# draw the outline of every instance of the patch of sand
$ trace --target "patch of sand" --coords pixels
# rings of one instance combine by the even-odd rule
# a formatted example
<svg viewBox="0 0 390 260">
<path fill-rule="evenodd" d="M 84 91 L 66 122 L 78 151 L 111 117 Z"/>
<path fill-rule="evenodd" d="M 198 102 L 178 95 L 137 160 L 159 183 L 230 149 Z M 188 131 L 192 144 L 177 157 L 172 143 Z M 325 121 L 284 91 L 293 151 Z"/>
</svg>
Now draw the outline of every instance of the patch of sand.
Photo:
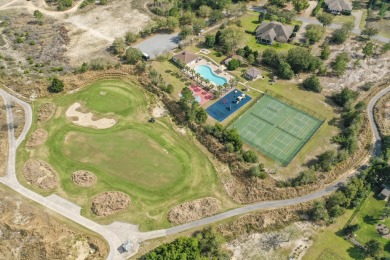
<svg viewBox="0 0 390 260">
<path fill-rule="evenodd" d="M 93 186 L 96 182 L 97 180 L 96 175 L 91 172 L 83 170 L 81 170 L 74 172 L 72 175 L 72 181 L 76 184 L 83 187 L 89 187 Z"/>
<path fill-rule="evenodd" d="M 50 165 L 43 161 L 34 159 L 29 159 L 24 166 L 23 174 L 26 180 L 31 184 L 45 190 L 50 190 L 55 188 L 59 186 L 59 179 L 57 174 Z"/>
<path fill-rule="evenodd" d="M 99 194 L 94 197 L 93 197 L 91 210 L 95 215 L 100 216 L 108 216 L 122 211 L 128 208 L 129 205 L 131 201 L 130 197 L 126 194 L 122 192 L 116 191 L 112 191 L 110 192 L 104 192 Z"/>
<path fill-rule="evenodd" d="M 34 148 L 43 144 L 44 144 L 48 136 L 48 132 L 41 128 L 40 128 L 33 132 L 29 140 L 27 141 L 26 146 L 26 147 L 30 148 Z"/>
<path fill-rule="evenodd" d="M 90 127 L 100 129 L 104 129 L 109 128 L 115 125 L 116 121 L 115 119 L 102 118 L 97 120 L 93 120 L 94 115 L 90 112 L 88 113 L 84 113 L 77 111 L 81 106 L 81 104 L 77 102 L 70 106 L 66 112 L 66 115 L 74 124 L 85 127 Z"/>
<path fill-rule="evenodd" d="M 167 115 L 167 111 L 162 107 L 157 106 L 157 107 L 154 108 L 152 113 L 153 117 L 157 118 L 166 116 Z"/>
<path fill-rule="evenodd" d="M 203 198 L 191 201 L 178 205 L 174 207 L 169 211 L 168 216 L 169 221 L 175 224 L 181 224 L 189 222 L 213 215 L 217 213 L 221 210 L 221 203 L 218 199 L 210 197 Z"/>
</svg>

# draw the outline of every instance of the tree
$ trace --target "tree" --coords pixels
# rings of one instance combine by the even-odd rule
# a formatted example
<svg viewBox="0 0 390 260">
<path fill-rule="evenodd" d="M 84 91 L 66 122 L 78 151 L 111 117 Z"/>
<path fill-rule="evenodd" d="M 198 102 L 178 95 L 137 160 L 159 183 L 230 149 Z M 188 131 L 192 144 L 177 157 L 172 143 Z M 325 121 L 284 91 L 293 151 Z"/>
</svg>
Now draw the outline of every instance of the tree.
<svg viewBox="0 0 390 260">
<path fill-rule="evenodd" d="M 321 59 L 326 60 L 329 58 L 331 51 L 330 53 L 330 48 L 328 44 L 326 42 L 323 46 L 320 56 Z"/>
<path fill-rule="evenodd" d="M 279 65 L 281 60 L 279 55 L 277 51 L 273 48 L 267 48 L 262 54 L 262 63 L 275 69 L 278 68 Z"/>
<path fill-rule="evenodd" d="M 328 220 L 329 218 L 328 212 L 327 212 L 324 201 L 316 201 L 313 206 L 313 207 L 309 213 L 310 214 L 310 218 L 315 221 Z"/>
<path fill-rule="evenodd" d="M 129 45 L 137 41 L 138 37 L 138 35 L 133 33 L 129 31 L 125 34 L 125 43 Z"/>
<path fill-rule="evenodd" d="M 319 21 L 323 26 L 323 27 L 327 27 L 327 26 L 331 25 L 334 18 L 334 15 L 324 12 L 320 14 L 317 17 L 317 18 Z"/>
<path fill-rule="evenodd" d="M 295 75 L 294 74 L 293 70 L 292 70 L 290 65 L 286 62 L 285 61 L 281 61 L 278 67 L 278 76 L 282 78 L 283 79 L 293 79 L 291 78 Z"/>
<path fill-rule="evenodd" d="M 301 11 L 307 9 L 309 7 L 309 3 L 308 0 L 292 0 L 292 3 L 294 7 L 294 9 L 297 13 L 301 13 Z"/>
<path fill-rule="evenodd" d="M 51 83 L 49 87 L 48 86 L 48 91 L 52 93 L 57 93 L 62 92 L 64 88 L 64 82 L 57 78 L 53 78 Z"/>
<path fill-rule="evenodd" d="M 317 156 L 317 161 L 315 165 L 315 168 L 318 170 L 327 171 L 331 170 L 333 166 L 337 163 L 337 154 L 335 151 L 331 150 L 332 151 L 327 151 Z"/>
<path fill-rule="evenodd" d="M 203 19 L 196 19 L 193 24 L 193 34 L 196 35 L 200 34 L 202 30 L 206 25 L 206 21 Z"/>
<path fill-rule="evenodd" d="M 201 124 L 205 123 L 208 117 L 208 115 L 205 109 L 201 107 L 198 107 L 195 112 L 195 122 L 199 124 Z"/>
<path fill-rule="evenodd" d="M 284 7 L 286 4 L 286 0 L 269 0 L 268 3 L 269 7 L 270 5 L 274 5 L 278 7 Z"/>
<path fill-rule="evenodd" d="M 233 70 L 237 69 L 240 65 L 240 62 L 239 61 L 235 59 L 231 59 L 228 64 L 227 66 L 228 70 Z"/>
<path fill-rule="evenodd" d="M 313 71 L 321 66 L 322 62 L 319 58 L 312 56 L 308 50 L 300 47 L 296 47 L 289 50 L 288 53 L 287 57 L 287 61 L 290 65 L 294 73 L 298 73 L 302 71 Z"/>
<path fill-rule="evenodd" d="M 336 56 L 336 58 L 332 65 L 333 73 L 339 76 L 343 75 L 346 70 L 349 60 L 349 56 L 347 52 L 342 52 Z"/>
<path fill-rule="evenodd" d="M 304 88 L 307 90 L 308 90 L 319 93 L 322 91 L 322 87 L 318 78 L 314 75 L 312 75 L 303 81 L 302 86 Z"/>
<path fill-rule="evenodd" d="M 384 44 L 382 48 L 381 53 L 383 54 L 387 53 L 390 49 L 390 42 L 385 44 Z"/>
<path fill-rule="evenodd" d="M 215 35 L 209 34 L 210 35 L 206 35 L 205 38 L 205 45 L 210 48 L 213 48 L 215 44 Z"/>
<path fill-rule="evenodd" d="M 368 39 L 369 39 L 374 36 L 378 34 L 379 30 L 373 27 L 370 26 L 366 27 L 366 28 L 362 30 L 361 35 L 364 35 L 368 37 Z"/>
<path fill-rule="evenodd" d="M 203 5 L 199 7 L 198 12 L 198 16 L 204 18 L 209 17 L 210 14 L 212 10 L 209 6 Z"/>
<path fill-rule="evenodd" d="M 309 184 L 314 183 L 317 179 L 317 177 L 314 170 L 312 169 L 310 169 L 306 171 L 302 171 L 297 177 L 292 180 L 291 181 L 291 186 L 295 187 Z"/>
<path fill-rule="evenodd" d="M 382 212 L 383 217 L 385 218 L 389 218 L 390 216 L 390 206 L 385 206 Z"/>
<path fill-rule="evenodd" d="M 221 10 L 212 10 L 209 17 L 209 24 L 212 25 L 213 25 L 222 19 L 224 15 L 223 14 Z"/>
<path fill-rule="evenodd" d="M 363 55 L 364 53 L 366 57 L 371 57 L 373 55 L 374 51 L 374 46 L 375 48 L 374 44 L 370 41 L 368 42 L 367 42 L 363 48 Z"/>
<path fill-rule="evenodd" d="M 187 37 L 193 33 L 193 30 L 191 26 L 184 26 L 180 28 L 182 29 L 181 30 L 179 34 L 179 38 L 182 40 L 186 39 Z"/>
<path fill-rule="evenodd" d="M 44 17 L 43 13 L 38 10 L 35 10 L 33 14 L 35 18 L 38 22 L 40 24 L 42 24 L 42 21 Z"/>
<path fill-rule="evenodd" d="M 260 12 L 258 18 L 258 22 L 260 23 L 264 21 L 265 20 L 265 16 L 266 16 L 265 12 Z"/>
<path fill-rule="evenodd" d="M 386 13 L 388 9 L 387 5 L 386 5 L 385 1 L 382 1 L 378 14 L 379 19 L 383 19 L 386 15 Z"/>
<path fill-rule="evenodd" d="M 306 28 L 306 36 L 310 43 L 314 43 L 317 42 L 322 39 L 325 33 L 325 28 L 319 25 L 311 24 L 309 24 Z"/>
<path fill-rule="evenodd" d="M 343 233 L 346 235 L 350 235 L 354 233 L 360 229 L 360 226 L 357 224 L 353 224 L 355 225 L 349 225 L 343 229 Z"/>
<path fill-rule="evenodd" d="M 242 156 L 243 156 L 243 159 L 245 162 L 254 163 L 258 161 L 258 157 L 256 153 L 254 151 L 250 150 L 246 151 L 245 151 Z"/>
<path fill-rule="evenodd" d="M 126 48 L 126 45 L 124 39 L 120 37 L 121 38 L 116 38 L 113 43 L 112 46 L 114 54 L 121 55 L 125 52 Z"/>
<path fill-rule="evenodd" d="M 173 31 L 178 27 L 179 23 L 178 19 L 175 17 L 170 16 L 166 19 L 165 23 L 166 23 L 165 25 L 168 31 Z"/>
<path fill-rule="evenodd" d="M 350 22 L 347 22 L 343 24 L 342 27 L 333 31 L 331 38 L 331 42 L 336 44 L 340 44 L 346 41 L 346 40 L 349 36 L 349 34 L 353 28 L 354 26 L 354 24 Z"/>
<path fill-rule="evenodd" d="M 247 58 L 247 60 L 249 64 L 253 64 L 255 62 L 255 58 L 254 54 L 250 54 Z"/>
<path fill-rule="evenodd" d="M 183 108 L 188 109 L 189 109 L 189 106 L 195 102 L 195 98 L 192 91 L 187 87 L 184 87 L 181 92 L 181 95 L 180 102 Z"/>
<path fill-rule="evenodd" d="M 249 172 L 249 176 L 251 177 L 255 177 L 259 178 L 264 179 L 268 176 L 267 175 L 264 168 L 264 164 L 260 163 L 258 166 L 254 166 L 250 168 Z"/>
<path fill-rule="evenodd" d="M 331 99 L 338 105 L 342 107 L 356 99 L 359 94 L 355 91 L 353 91 L 347 88 L 343 88 L 342 91 L 331 96 Z"/>
<path fill-rule="evenodd" d="M 382 249 L 382 247 L 380 243 L 376 240 L 372 239 L 365 244 L 366 254 L 370 256 L 374 257 L 378 255 Z"/>
<path fill-rule="evenodd" d="M 236 27 L 228 27 L 222 31 L 221 38 L 221 46 L 225 52 L 226 53 L 231 53 L 235 51 L 239 46 L 242 42 L 244 38 L 243 32 L 238 28 Z"/>
<path fill-rule="evenodd" d="M 140 60 L 141 60 L 143 55 L 142 53 L 139 49 L 135 48 L 129 47 L 126 52 L 125 56 L 125 60 L 130 64 L 135 64 Z"/>
<path fill-rule="evenodd" d="M 196 18 L 194 13 L 189 11 L 185 11 L 187 12 L 184 12 L 181 16 L 179 20 L 180 21 L 180 25 L 182 26 L 187 25 L 191 25 L 195 19 Z"/>
</svg>

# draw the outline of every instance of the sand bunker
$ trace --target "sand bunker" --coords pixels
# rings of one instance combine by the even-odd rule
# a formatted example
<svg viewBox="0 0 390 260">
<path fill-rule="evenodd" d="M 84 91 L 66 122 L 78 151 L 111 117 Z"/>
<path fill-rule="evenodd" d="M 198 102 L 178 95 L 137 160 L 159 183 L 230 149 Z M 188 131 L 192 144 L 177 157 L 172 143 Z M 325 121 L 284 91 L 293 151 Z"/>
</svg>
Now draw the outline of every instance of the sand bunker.
<svg viewBox="0 0 390 260">
<path fill-rule="evenodd" d="M 58 187 L 59 183 L 59 179 L 57 174 L 50 165 L 43 161 L 34 159 L 29 159 L 25 164 L 23 174 L 26 180 L 33 185 L 46 190 L 50 190 Z"/>
<path fill-rule="evenodd" d="M 94 116 L 92 112 L 84 113 L 77 110 L 81 108 L 81 104 L 77 102 L 70 106 L 66 112 L 66 115 L 74 124 L 85 127 L 90 127 L 100 129 L 104 129 L 109 128 L 115 125 L 116 122 L 115 119 L 103 118 L 96 120 L 93 119 Z"/>
<path fill-rule="evenodd" d="M 27 141 L 26 146 L 26 147 L 30 148 L 34 148 L 43 144 L 44 144 L 48 136 L 48 132 L 41 128 L 33 132 L 29 140 Z"/>
<path fill-rule="evenodd" d="M 169 221 L 175 224 L 181 224 L 197 220 L 206 217 L 211 216 L 217 213 L 221 210 L 221 202 L 215 198 L 210 197 L 206 197 L 192 201 L 181 204 L 174 207 L 169 211 L 168 216 Z"/>
<path fill-rule="evenodd" d="M 56 107 L 57 106 L 53 103 L 45 103 L 41 105 L 38 110 L 38 121 L 41 122 L 45 122 L 52 118 L 52 117 L 54 114 Z"/>
<path fill-rule="evenodd" d="M 72 181 L 76 184 L 83 187 L 88 187 L 93 186 L 96 182 L 97 180 L 96 175 L 91 172 L 84 170 L 80 170 L 75 172 L 72 174 Z"/>
<path fill-rule="evenodd" d="M 92 201 L 92 205 L 91 209 L 95 215 L 100 216 L 106 216 L 114 214 L 124 210 L 128 207 L 131 201 L 130 197 L 126 194 L 122 192 L 114 191 L 110 192 L 104 192 L 94 197 Z"/>
</svg>

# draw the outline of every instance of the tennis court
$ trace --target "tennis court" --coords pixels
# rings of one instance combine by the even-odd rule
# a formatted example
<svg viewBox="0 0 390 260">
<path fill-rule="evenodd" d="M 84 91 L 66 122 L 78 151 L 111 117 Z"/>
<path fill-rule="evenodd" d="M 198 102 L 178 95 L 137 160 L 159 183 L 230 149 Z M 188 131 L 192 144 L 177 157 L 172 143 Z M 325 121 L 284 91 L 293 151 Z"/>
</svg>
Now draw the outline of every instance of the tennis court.
<svg viewBox="0 0 390 260">
<path fill-rule="evenodd" d="M 253 107 L 252 107 L 231 126 L 236 128 L 244 141 L 264 154 L 285 166 L 288 165 L 295 156 L 318 129 L 322 125 L 323 121 L 307 113 L 302 111 L 295 107 L 287 104 L 269 95 L 265 94 L 256 103 Z"/>
<path fill-rule="evenodd" d="M 207 108 L 206 110 L 208 114 L 218 121 L 221 122 L 241 108 L 243 106 L 249 102 L 252 98 L 249 96 L 236 89 L 234 89 L 221 98 L 216 102 L 212 105 Z"/>
</svg>

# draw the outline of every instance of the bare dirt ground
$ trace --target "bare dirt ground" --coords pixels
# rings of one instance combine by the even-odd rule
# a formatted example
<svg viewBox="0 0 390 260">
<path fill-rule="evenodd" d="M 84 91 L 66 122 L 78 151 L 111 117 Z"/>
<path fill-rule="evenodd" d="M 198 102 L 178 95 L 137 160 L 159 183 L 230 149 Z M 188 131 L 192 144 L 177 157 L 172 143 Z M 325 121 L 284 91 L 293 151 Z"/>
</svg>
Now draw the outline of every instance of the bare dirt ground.
<svg viewBox="0 0 390 260">
<path fill-rule="evenodd" d="M 72 226 L 68 226 L 67 224 L 51 213 L 40 207 L 36 207 L 29 201 L 23 197 L 1 186 L 0 189 L 0 195 L 1 199 L 0 204 L 0 259 L 105 259 L 108 253 L 108 248 L 105 242 L 101 239 L 87 234 Z"/>
<path fill-rule="evenodd" d="M 40 128 L 33 132 L 29 140 L 27 141 L 26 146 L 26 147 L 30 148 L 34 148 L 39 146 L 45 143 L 48 136 L 48 132 L 45 130 L 41 128 Z"/>
<path fill-rule="evenodd" d="M 66 112 L 66 115 L 69 120 L 73 123 L 80 126 L 100 129 L 104 129 L 109 128 L 115 125 L 117 120 L 113 119 L 107 118 L 94 119 L 95 115 L 94 114 L 90 112 L 86 113 L 84 112 L 80 112 L 80 109 L 82 109 L 82 105 L 80 103 L 76 102 L 70 106 Z"/>
<path fill-rule="evenodd" d="M 41 105 L 38 110 L 38 122 L 44 123 L 52 118 L 54 114 L 56 109 L 56 105 L 53 103 L 45 103 Z"/>
<path fill-rule="evenodd" d="M 375 119 L 379 127 L 381 134 L 385 136 L 390 135 L 390 94 L 387 94 L 378 101 L 375 107 Z"/>
<path fill-rule="evenodd" d="M 70 60 L 70 64 L 79 65 L 83 62 L 88 62 L 92 57 L 97 58 L 111 59 L 106 50 L 112 43 L 116 37 L 123 37 L 127 31 L 137 33 L 150 22 L 149 16 L 135 9 L 132 2 L 137 0 L 119 0 L 111 1 L 107 6 L 97 6 L 90 10 L 81 12 L 71 16 L 64 20 L 67 24 L 69 30 L 70 42 L 66 55 Z"/>
<path fill-rule="evenodd" d="M 191 201 L 178 205 L 174 207 L 169 211 L 168 216 L 169 221 L 175 224 L 181 224 L 189 222 L 213 215 L 217 213 L 221 210 L 221 203 L 218 199 L 210 197 L 205 197 L 207 198 L 203 198 Z"/>
<path fill-rule="evenodd" d="M 100 194 L 95 196 L 92 201 L 92 205 L 91 208 L 94 214 L 98 216 L 108 216 L 114 214 L 115 214 L 124 210 L 129 206 L 131 201 L 130 197 L 126 194 L 122 192 L 116 191 L 112 191 L 110 192 L 104 192 Z"/>
<path fill-rule="evenodd" d="M 250 260 L 265 259 L 270 260 L 289 259 L 301 259 L 307 249 L 312 244 L 312 240 L 310 238 L 314 233 L 314 226 L 309 222 L 297 222 L 278 230 L 269 232 L 261 233 L 246 234 L 241 236 L 237 239 L 231 241 L 224 246 L 232 252 L 233 252 L 232 260 Z"/>
<path fill-rule="evenodd" d="M 43 161 L 34 159 L 29 159 L 24 166 L 23 174 L 25 178 L 30 184 L 45 190 L 50 190 L 55 188 L 59 186 L 59 178 L 57 174 L 50 165 Z"/>
<path fill-rule="evenodd" d="M 14 103 L 13 106 L 14 124 L 14 132 L 15 138 L 18 138 L 20 135 L 24 127 L 25 117 L 24 113 L 24 109 L 18 104 Z"/>
<path fill-rule="evenodd" d="M 6 112 L 4 108 L 4 102 L 2 98 L 0 96 L 0 176 L 5 176 L 6 174 L 7 165 L 8 151 L 8 128 L 7 121 Z"/>
<path fill-rule="evenodd" d="M 167 116 L 168 112 L 164 107 L 160 106 L 156 106 L 155 108 L 154 106 L 152 113 L 153 117 L 157 118 Z"/>
<path fill-rule="evenodd" d="M 89 171 L 84 170 L 80 170 L 75 172 L 72 174 L 72 180 L 75 184 L 80 186 L 83 187 L 90 187 L 94 185 L 96 183 L 97 179 L 96 175 Z"/>
<path fill-rule="evenodd" d="M 371 58 L 364 58 L 364 54 L 362 52 L 362 47 L 366 43 L 358 42 L 355 40 L 349 40 L 345 45 L 331 46 L 332 53 L 328 61 L 331 63 L 338 54 L 344 51 L 348 53 L 351 58 L 348 68 L 344 75 L 340 77 L 322 77 L 320 78 L 325 94 L 340 90 L 345 87 L 355 90 L 357 90 L 361 87 L 370 82 L 377 82 L 389 78 L 388 69 L 390 66 L 390 53 L 384 54 L 386 55 L 375 56 Z"/>
</svg>

